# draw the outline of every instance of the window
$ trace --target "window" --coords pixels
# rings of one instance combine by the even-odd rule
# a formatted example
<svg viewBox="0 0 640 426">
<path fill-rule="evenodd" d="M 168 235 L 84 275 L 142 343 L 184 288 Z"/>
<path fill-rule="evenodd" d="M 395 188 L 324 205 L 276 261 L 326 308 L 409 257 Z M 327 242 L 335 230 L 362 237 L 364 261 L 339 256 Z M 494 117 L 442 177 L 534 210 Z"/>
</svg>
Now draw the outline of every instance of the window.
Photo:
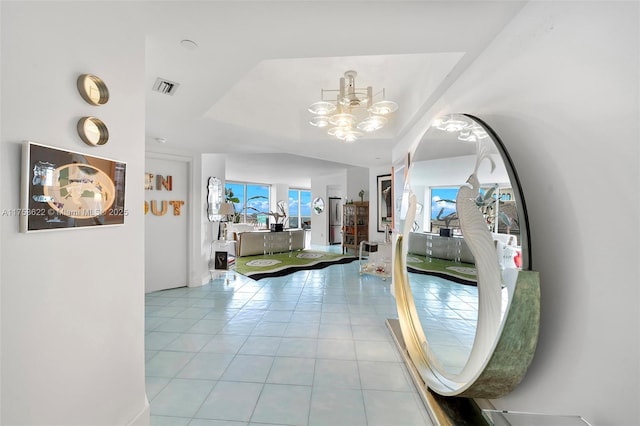
<svg viewBox="0 0 640 426">
<path fill-rule="evenodd" d="M 310 227 L 311 223 L 311 191 L 307 190 L 290 189 L 288 199 L 289 208 L 288 215 L 288 226 L 291 228 L 303 228 Z"/>
<path fill-rule="evenodd" d="M 432 232 L 437 232 L 440 227 L 448 228 L 452 225 L 457 226 L 458 220 L 456 210 L 456 200 L 458 189 L 458 187 L 454 187 L 450 188 L 431 188 L 431 228 Z"/>
<path fill-rule="evenodd" d="M 480 188 L 478 197 L 474 201 L 487 220 L 487 224 L 492 232 L 519 233 L 515 204 L 512 200 L 513 192 L 512 188 L 500 188 L 497 184 L 491 187 Z M 453 228 L 455 234 L 459 233 L 459 220 L 456 208 L 456 200 L 459 187 L 432 187 L 431 192 L 431 213 L 430 218 L 431 232 L 439 232 L 439 228 Z"/>
<path fill-rule="evenodd" d="M 238 222 L 255 224 L 265 228 L 268 222 L 270 186 L 266 185 L 232 182 L 227 182 L 225 185 L 225 200 L 234 204 L 235 213 L 232 221 L 238 223 Z"/>
</svg>

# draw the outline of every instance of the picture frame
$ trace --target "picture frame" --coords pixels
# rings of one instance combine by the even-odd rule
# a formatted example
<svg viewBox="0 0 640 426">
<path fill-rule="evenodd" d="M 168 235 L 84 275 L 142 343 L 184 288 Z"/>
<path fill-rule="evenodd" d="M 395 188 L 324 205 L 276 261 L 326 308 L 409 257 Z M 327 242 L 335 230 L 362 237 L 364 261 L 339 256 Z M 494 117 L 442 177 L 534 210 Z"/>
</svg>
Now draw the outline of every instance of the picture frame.
<svg viewBox="0 0 640 426">
<path fill-rule="evenodd" d="M 110 159 L 62 149 L 25 140 L 23 144 L 22 168 L 21 207 L 17 213 L 20 217 L 20 232 L 27 232 L 84 228 L 99 226 L 123 225 L 128 212 L 125 208 L 126 163 Z"/>
<path fill-rule="evenodd" d="M 385 232 L 385 225 L 393 226 L 393 193 L 392 174 L 377 175 L 377 232 Z"/>
<path fill-rule="evenodd" d="M 217 270 L 228 270 L 228 252 L 224 251 L 216 251 L 215 253 L 214 264 L 214 269 Z"/>
</svg>

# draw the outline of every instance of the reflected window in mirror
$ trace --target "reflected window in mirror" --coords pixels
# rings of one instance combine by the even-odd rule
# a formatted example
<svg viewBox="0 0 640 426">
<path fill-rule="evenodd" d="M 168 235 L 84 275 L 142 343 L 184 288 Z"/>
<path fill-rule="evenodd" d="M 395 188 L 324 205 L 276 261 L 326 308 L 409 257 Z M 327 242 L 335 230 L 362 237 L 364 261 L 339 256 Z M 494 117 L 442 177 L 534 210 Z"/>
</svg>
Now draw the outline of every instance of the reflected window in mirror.
<svg viewBox="0 0 640 426">
<path fill-rule="evenodd" d="M 474 200 L 476 205 L 483 215 L 491 232 L 512 235 L 518 240 L 520 230 L 517 211 L 512 188 L 507 184 L 496 184 L 481 187 L 478 195 Z M 429 187 L 430 197 L 429 210 L 425 210 L 424 217 L 420 218 L 425 224 L 423 231 L 439 234 L 441 229 L 450 230 L 451 235 L 462 236 L 456 203 L 459 187 Z"/>
</svg>

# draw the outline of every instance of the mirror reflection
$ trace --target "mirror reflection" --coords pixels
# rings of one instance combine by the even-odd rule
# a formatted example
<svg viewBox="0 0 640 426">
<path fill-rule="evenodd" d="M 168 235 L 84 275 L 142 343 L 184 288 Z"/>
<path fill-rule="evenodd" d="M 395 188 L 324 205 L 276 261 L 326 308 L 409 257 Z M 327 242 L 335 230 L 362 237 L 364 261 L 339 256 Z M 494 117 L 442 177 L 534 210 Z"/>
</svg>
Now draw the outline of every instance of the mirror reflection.
<svg viewBox="0 0 640 426">
<path fill-rule="evenodd" d="M 83 117 L 78 121 L 77 126 L 78 135 L 87 145 L 94 146 L 103 145 L 107 143 L 109 137 L 109 133 L 107 127 L 102 120 L 95 117 Z"/>
<path fill-rule="evenodd" d="M 408 179 L 412 195 L 413 209 L 405 226 L 407 275 L 415 309 L 416 321 L 424 336 L 421 342 L 422 350 L 440 386 L 446 389 L 457 389 L 473 378 L 487 361 L 498 337 L 518 270 L 528 265 L 528 240 L 523 223 L 525 216 L 519 205 L 519 185 L 499 140 L 482 122 L 470 115 L 452 114 L 435 121 L 422 138 L 412 158 Z"/>
<path fill-rule="evenodd" d="M 220 178 L 214 177 L 209 177 L 207 185 L 207 217 L 210 222 L 219 221 L 221 220 L 223 215 L 220 214 L 221 205 L 223 201 L 222 188 L 222 182 Z"/>
<path fill-rule="evenodd" d="M 325 205 L 324 201 L 322 197 L 317 197 L 313 200 L 312 205 L 312 207 L 315 214 L 320 214 L 324 211 Z"/>
</svg>

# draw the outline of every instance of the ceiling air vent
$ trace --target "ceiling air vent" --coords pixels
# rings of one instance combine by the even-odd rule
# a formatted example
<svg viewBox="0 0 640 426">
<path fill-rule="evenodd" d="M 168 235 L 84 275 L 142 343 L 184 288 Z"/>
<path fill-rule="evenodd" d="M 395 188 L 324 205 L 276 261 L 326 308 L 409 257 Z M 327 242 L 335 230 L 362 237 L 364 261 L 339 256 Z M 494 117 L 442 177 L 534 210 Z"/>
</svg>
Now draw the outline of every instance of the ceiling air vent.
<svg viewBox="0 0 640 426">
<path fill-rule="evenodd" d="M 169 95 L 173 95 L 179 86 L 179 83 L 174 82 L 161 78 L 157 78 L 152 90 L 160 93 Z"/>
</svg>

